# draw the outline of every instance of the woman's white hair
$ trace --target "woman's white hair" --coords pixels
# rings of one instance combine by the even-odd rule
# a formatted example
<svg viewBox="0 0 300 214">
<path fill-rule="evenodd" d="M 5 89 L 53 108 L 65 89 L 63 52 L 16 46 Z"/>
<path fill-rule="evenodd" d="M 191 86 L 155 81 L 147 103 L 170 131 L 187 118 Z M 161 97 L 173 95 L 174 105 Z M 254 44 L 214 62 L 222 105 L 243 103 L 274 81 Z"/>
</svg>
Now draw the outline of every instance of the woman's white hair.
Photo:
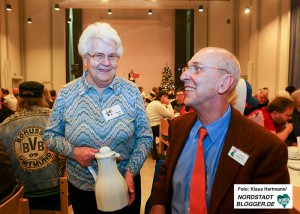
<svg viewBox="0 0 300 214">
<path fill-rule="evenodd" d="M 98 22 L 88 26 L 83 32 L 79 40 L 78 49 L 79 53 L 82 57 L 88 53 L 90 53 L 89 52 L 91 48 L 91 41 L 93 38 L 97 38 L 102 40 L 102 41 L 106 43 L 110 41 L 114 42 L 116 44 L 117 50 L 117 54 L 120 58 L 121 57 L 123 53 L 123 49 L 121 40 L 116 31 L 114 28 L 112 28 L 110 24 L 102 22 Z"/>
<path fill-rule="evenodd" d="M 289 93 L 287 91 L 283 90 L 277 92 L 275 97 L 277 98 L 278 97 L 283 97 L 291 99 L 289 98 L 291 98 Z"/>
<path fill-rule="evenodd" d="M 294 102 L 300 95 L 300 89 L 298 89 L 294 91 L 291 95 L 291 98 Z"/>
</svg>

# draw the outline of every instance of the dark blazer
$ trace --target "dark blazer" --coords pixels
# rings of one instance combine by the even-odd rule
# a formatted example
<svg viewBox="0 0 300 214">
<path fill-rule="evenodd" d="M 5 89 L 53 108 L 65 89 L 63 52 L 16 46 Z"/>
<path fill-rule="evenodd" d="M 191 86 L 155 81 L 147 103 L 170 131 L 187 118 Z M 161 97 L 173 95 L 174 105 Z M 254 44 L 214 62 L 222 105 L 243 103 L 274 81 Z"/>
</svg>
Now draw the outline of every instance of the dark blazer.
<svg viewBox="0 0 300 214">
<path fill-rule="evenodd" d="M 273 134 L 250 120 L 241 115 L 238 111 L 232 108 L 232 113 L 227 134 L 225 140 L 217 169 L 212 189 L 210 204 L 208 214 L 219 213 L 288 213 L 288 209 L 274 210 L 260 210 L 256 209 L 252 210 L 238 209 L 234 209 L 234 184 L 289 184 L 290 182 L 287 166 L 288 157 L 286 144 Z M 166 209 L 166 213 L 171 213 L 172 189 L 172 181 L 173 173 L 190 131 L 197 118 L 196 113 L 190 113 L 173 119 L 170 124 L 169 135 L 170 146 L 167 153 L 167 157 L 160 169 L 158 180 L 155 185 L 152 201 L 152 205 L 159 204 L 165 205 Z M 234 146 L 250 156 L 244 166 L 239 163 L 228 156 L 229 150 Z"/>
</svg>

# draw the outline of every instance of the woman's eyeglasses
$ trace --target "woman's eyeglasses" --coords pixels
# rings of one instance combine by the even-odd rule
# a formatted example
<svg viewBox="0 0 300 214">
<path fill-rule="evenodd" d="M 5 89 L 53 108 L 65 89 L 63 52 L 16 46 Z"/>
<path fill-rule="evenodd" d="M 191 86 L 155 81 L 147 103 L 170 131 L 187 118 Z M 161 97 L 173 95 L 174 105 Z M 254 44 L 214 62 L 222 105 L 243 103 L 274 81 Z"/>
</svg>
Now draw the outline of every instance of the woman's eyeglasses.
<svg viewBox="0 0 300 214">
<path fill-rule="evenodd" d="M 88 53 L 87 55 L 88 55 L 94 59 L 95 61 L 99 62 L 103 62 L 106 57 L 108 57 L 108 60 L 111 62 L 116 62 L 118 61 L 120 57 L 116 54 L 104 55 L 106 54 L 101 53 L 97 53 L 93 55 L 92 55 Z"/>
</svg>

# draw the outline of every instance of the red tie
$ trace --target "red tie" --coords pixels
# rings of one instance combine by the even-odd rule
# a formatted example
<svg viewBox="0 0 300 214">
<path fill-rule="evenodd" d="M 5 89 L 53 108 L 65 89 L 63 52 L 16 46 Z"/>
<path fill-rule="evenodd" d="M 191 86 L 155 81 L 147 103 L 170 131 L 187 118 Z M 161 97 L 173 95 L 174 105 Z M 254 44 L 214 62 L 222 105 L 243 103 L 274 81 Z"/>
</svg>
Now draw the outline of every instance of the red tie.
<svg viewBox="0 0 300 214">
<path fill-rule="evenodd" d="M 199 133 L 198 145 L 195 162 L 194 164 L 194 168 L 191 180 L 190 191 L 190 214 L 205 214 L 207 213 L 206 202 L 206 185 L 205 172 L 204 155 L 204 151 L 203 142 L 206 136 L 207 136 L 207 132 L 205 128 L 200 128 Z"/>
</svg>

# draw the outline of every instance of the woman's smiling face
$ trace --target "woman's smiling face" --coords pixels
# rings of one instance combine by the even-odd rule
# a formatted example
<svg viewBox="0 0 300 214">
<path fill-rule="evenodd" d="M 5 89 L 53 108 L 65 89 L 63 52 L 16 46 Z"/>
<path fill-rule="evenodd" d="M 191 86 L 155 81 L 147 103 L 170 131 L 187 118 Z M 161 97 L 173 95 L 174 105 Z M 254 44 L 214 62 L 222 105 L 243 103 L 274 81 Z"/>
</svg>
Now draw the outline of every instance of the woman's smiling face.
<svg viewBox="0 0 300 214">
<path fill-rule="evenodd" d="M 117 48 L 115 43 L 111 41 L 107 42 L 105 42 L 100 39 L 96 38 L 92 38 L 90 44 L 91 49 L 90 50 L 89 54 L 86 54 L 83 59 L 84 63 L 87 68 L 88 71 L 87 80 L 90 84 L 99 88 L 104 88 L 108 86 L 112 81 L 114 77 L 116 74 L 118 62 L 113 62 L 109 61 L 108 56 L 112 54 L 117 54 Z M 105 57 L 102 62 L 96 62 L 92 56 L 95 54 L 98 54 L 100 53 L 105 55 Z"/>
</svg>

